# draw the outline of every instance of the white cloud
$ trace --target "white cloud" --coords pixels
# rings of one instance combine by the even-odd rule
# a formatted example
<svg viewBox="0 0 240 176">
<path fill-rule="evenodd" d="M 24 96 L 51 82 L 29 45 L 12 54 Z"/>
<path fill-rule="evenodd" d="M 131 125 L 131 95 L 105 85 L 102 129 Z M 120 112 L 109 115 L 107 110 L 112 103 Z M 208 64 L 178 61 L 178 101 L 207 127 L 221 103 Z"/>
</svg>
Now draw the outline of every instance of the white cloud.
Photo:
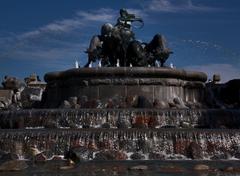
<svg viewBox="0 0 240 176">
<path fill-rule="evenodd" d="M 112 22 L 118 16 L 118 11 L 111 9 L 106 9 L 102 8 L 97 10 L 85 11 L 78 11 L 72 18 L 68 18 L 60 20 L 53 21 L 53 22 L 40 27 L 34 30 L 25 32 L 21 34 L 13 34 L 6 36 L 0 38 L 0 60 L 13 59 L 20 58 L 18 59 L 29 60 L 39 59 L 41 58 L 45 60 L 57 58 L 62 57 L 71 57 L 73 52 L 74 54 L 82 52 L 86 49 L 88 41 L 86 40 L 93 34 L 85 32 L 89 30 L 89 28 L 92 27 L 100 28 L 99 24 L 101 24 L 104 22 Z M 80 42 L 82 45 L 78 46 Z"/>
<path fill-rule="evenodd" d="M 219 74 L 221 77 L 221 82 L 226 82 L 232 79 L 240 79 L 240 70 L 236 68 L 232 65 L 228 64 L 210 64 L 206 65 L 202 65 L 188 66 L 184 68 L 192 70 L 204 72 L 208 75 L 209 79 L 212 79 L 212 76 L 215 74 Z"/>
<path fill-rule="evenodd" d="M 81 19 L 87 22 L 89 21 L 104 22 L 111 22 L 116 18 L 117 12 L 116 10 L 106 8 L 102 8 L 94 11 L 81 11 L 77 12 L 77 14 L 79 17 Z"/>
<path fill-rule="evenodd" d="M 0 50 L 1 54 L 0 55 L 0 59 L 13 54 L 15 52 L 28 49 L 30 53 L 32 50 L 41 49 L 41 47 L 44 53 L 45 49 L 49 47 L 46 44 L 52 43 L 50 44 L 58 45 L 62 43 L 64 47 L 66 43 L 68 43 L 67 47 L 71 47 L 71 42 L 73 42 L 69 39 L 63 38 L 67 40 L 62 42 L 62 36 L 66 34 L 72 37 L 76 35 L 81 35 L 81 37 L 84 35 L 94 35 L 92 34 L 87 34 L 86 31 L 88 31 L 89 27 L 100 28 L 104 22 L 109 22 L 114 23 L 119 15 L 119 11 L 114 9 L 106 8 L 100 8 L 100 9 L 85 11 L 78 11 L 72 18 L 68 18 L 60 20 L 53 21 L 53 22 L 40 27 L 34 30 L 25 32 L 26 33 L 11 35 L 0 39 L 0 46 L 1 46 Z M 147 15 L 138 9 L 126 9 L 131 13 L 141 16 L 145 16 Z M 81 42 L 86 43 L 86 40 Z M 74 45 L 76 43 L 72 43 Z"/>
<path fill-rule="evenodd" d="M 135 15 L 135 16 L 143 18 L 148 17 L 148 14 L 144 11 L 140 9 L 129 8 L 126 10 L 130 13 Z"/>
<path fill-rule="evenodd" d="M 163 12 L 169 12 L 173 13 L 182 12 L 205 12 L 218 10 L 216 8 L 200 5 L 196 5 L 191 1 L 193 0 L 184 0 L 180 1 L 174 0 L 153 0 L 149 3 L 148 8 L 150 11 Z"/>
<path fill-rule="evenodd" d="M 76 29 L 85 28 L 94 24 L 94 23 L 113 22 L 117 15 L 117 10 L 102 8 L 100 9 L 88 11 L 78 11 L 73 18 L 66 19 L 55 21 L 51 23 L 41 27 L 35 30 L 26 32 L 22 34 L 17 36 L 19 40 L 31 38 L 37 36 L 48 33 L 62 33 L 71 32 L 71 31 Z"/>
<path fill-rule="evenodd" d="M 117 18 L 119 14 L 118 10 L 116 10 L 108 8 L 102 8 L 95 10 L 83 11 L 79 11 L 71 18 L 53 21 L 53 22 L 40 27 L 34 30 L 25 32 L 25 33 L 20 34 L 16 35 L 12 35 L 8 37 L 2 38 L 2 42 L 0 39 L 0 44 L 4 43 L 7 41 L 17 40 L 23 42 L 23 41 L 44 35 L 64 33 L 69 33 L 73 31 L 74 30 L 79 29 L 77 30 L 85 29 L 88 27 L 97 25 L 98 28 L 99 26 L 98 25 L 106 22 L 115 23 Z M 129 8 L 131 9 L 127 9 L 129 12 L 141 17 L 147 17 L 147 14 L 143 11 L 139 9 Z"/>
</svg>

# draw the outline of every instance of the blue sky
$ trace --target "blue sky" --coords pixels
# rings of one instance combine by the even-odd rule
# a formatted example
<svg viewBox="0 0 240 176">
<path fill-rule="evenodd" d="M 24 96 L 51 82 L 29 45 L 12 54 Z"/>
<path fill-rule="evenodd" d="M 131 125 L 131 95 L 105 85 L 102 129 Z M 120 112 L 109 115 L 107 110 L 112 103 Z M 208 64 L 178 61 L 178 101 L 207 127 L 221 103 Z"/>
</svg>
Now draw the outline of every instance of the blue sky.
<svg viewBox="0 0 240 176">
<path fill-rule="evenodd" d="M 23 78 L 32 73 L 36 73 L 42 77 L 47 72 L 68 69 L 74 67 L 75 60 L 79 61 L 81 65 L 85 65 L 87 56 L 84 52 L 88 46 L 91 36 L 95 34 L 99 34 L 101 25 L 106 22 L 110 22 L 114 24 L 118 16 L 118 12 L 120 8 L 125 8 L 143 18 L 145 22 L 145 27 L 141 29 L 133 28 L 137 38 L 146 42 L 150 41 L 154 34 L 161 33 L 167 38 L 169 46 L 174 52 L 167 62 L 168 65 L 171 61 L 178 68 L 183 68 L 207 72 L 210 76 L 214 73 L 221 74 L 223 82 L 235 78 L 240 78 L 240 34 L 240 0 L 127 0 L 116 1 L 110 0 L 101 1 L 97 0 L 43 0 L 39 1 L 27 0 L 0 0 L 0 79 L 5 75 L 11 75 Z"/>
</svg>

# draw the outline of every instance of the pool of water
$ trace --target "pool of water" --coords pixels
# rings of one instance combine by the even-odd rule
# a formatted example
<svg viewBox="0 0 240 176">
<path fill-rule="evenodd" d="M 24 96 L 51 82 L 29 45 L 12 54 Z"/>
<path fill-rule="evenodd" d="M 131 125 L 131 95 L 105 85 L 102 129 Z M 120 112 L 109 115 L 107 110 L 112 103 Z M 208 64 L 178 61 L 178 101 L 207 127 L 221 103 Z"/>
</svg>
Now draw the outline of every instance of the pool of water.
<svg viewBox="0 0 240 176">
<path fill-rule="evenodd" d="M 104 176 L 116 176 L 120 175 L 135 176 L 140 176 L 138 175 L 147 176 L 175 176 L 177 175 L 188 176 L 240 176 L 240 162 L 232 160 L 218 161 L 193 161 L 188 161 L 94 161 L 82 162 L 78 164 L 70 164 L 66 161 L 57 161 L 37 162 L 33 162 L 27 161 L 28 168 L 21 171 L 4 171 L 0 172 L 0 176 L 24 176 L 22 175 L 31 176 L 50 176 L 54 175 L 63 176 L 70 176 L 74 175 L 81 176 L 87 176 L 85 175 L 93 176 L 97 175 Z M 194 167 L 200 164 L 208 165 L 209 169 L 200 171 L 195 170 Z M 231 171 L 225 169 L 231 167 L 235 169 Z"/>
</svg>

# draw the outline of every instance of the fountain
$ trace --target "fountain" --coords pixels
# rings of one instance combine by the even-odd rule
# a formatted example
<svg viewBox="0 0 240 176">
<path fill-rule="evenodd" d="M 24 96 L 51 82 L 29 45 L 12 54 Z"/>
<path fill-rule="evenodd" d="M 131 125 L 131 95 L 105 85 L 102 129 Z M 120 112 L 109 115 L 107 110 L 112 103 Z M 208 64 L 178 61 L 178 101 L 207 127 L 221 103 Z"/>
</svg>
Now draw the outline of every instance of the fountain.
<svg viewBox="0 0 240 176">
<path fill-rule="evenodd" d="M 215 82 L 207 83 L 207 74 L 200 72 L 183 70 L 172 67 L 156 67 L 152 65 L 148 68 L 151 59 L 158 57 L 162 65 L 172 52 L 164 46 L 157 54 L 158 47 L 153 51 L 141 53 L 130 53 L 131 56 L 143 54 L 144 58 L 138 57 L 129 62 L 128 51 L 123 56 L 106 53 L 100 53 L 97 47 L 88 49 L 89 59 L 89 65 L 100 57 L 103 59 L 99 61 L 101 67 L 93 68 L 88 67 L 82 68 L 76 68 L 64 71 L 47 73 L 44 78 L 47 83 L 41 102 L 22 109 L 6 109 L 0 111 L 0 160 L 7 156 L 13 158 L 39 161 L 63 160 L 62 156 L 76 163 L 83 161 L 130 160 L 145 160 L 164 161 L 183 160 L 187 162 L 188 160 L 217 161 L 233 158 L 240 159 L 240 113 L 240 80 L 232 80 L 225 84 L 219 84 Z M 131 15 L 124 11 L 117 24 L 113 29 L 125 24 L 124 15 Z M 142 20 L 132 15 L 129 21 Z M 139 47 L 133 40 L 129 47 Z M 107 35 L 103 42 L 112 42 Z M 128 26 L 123 32 L 129 32 L 130 28 Z M 102 46 L 101 50 L 106 48 L 109 46 Z"/>
</svg>

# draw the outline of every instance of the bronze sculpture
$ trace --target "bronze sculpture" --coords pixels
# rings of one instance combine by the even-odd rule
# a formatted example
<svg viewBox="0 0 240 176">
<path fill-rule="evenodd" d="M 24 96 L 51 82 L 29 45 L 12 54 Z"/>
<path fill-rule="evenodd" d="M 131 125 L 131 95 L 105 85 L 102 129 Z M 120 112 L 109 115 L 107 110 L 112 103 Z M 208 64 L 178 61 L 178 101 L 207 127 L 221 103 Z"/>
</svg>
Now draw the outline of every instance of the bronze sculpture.
<svg viewBox="0 0 240 176">
<path fill-rule="evenodd" d="M 101 35 L 96 35 L 92 37 L 89 47 L 86 52 L 88 53 L 88 63 L 84 66 L 88 68 L 90 63 L 99 60 L 102 66 L 106 67 L 111 66 L 111 67 L 120 66 L 150 66 L 155 66 L 155 62 L 159 61 L 162 67 L 169 56 L 169 55 L 173 53 L 170 49 L 166 47 L 166 41 L 162 35 L 156 34 L 153 38 L 150 43 L 142 43 L 135 39 L 135 35 L 132 29 L 131 23 L 136 21 L 141 23 L 143 27 L 143 20 L 139 17 L 137 17 L 133 14 L 128 13 L 126 9 L 120 9 L 120 16 L 117 21 L 117 24 L 114 26 L 109 23 L 104 24 L 101 29 Z"/>
</svg>

